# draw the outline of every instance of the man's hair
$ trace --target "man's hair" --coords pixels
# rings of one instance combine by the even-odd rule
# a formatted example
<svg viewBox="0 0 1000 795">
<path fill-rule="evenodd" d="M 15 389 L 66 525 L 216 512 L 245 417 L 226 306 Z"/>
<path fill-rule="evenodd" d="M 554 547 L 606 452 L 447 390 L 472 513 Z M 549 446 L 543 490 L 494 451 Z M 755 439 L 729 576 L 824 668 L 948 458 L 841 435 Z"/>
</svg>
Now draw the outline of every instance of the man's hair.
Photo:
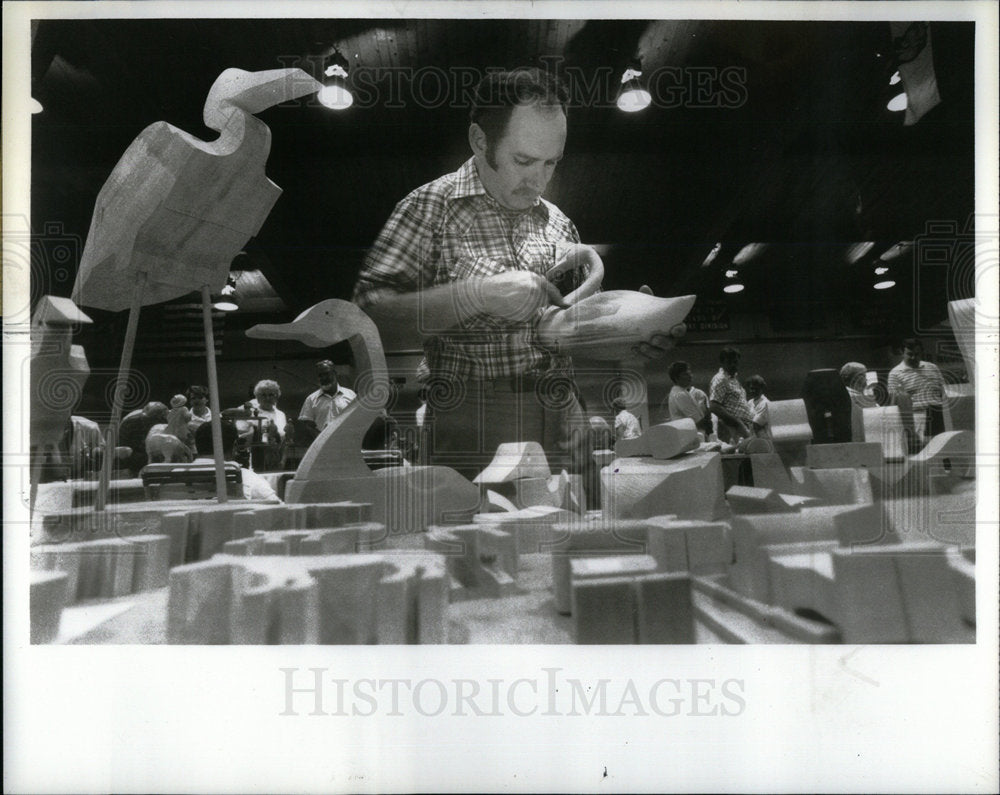
<svg viewBox="0 0 1000 795">
<path fill-rule="evenodd" d="M 731 347 L 724 347 L 720 352 L 719 359 L 721 363 L 733 357 L 740 357 L 740 352 L 737 348 Z"/>
<path fill-rule="evenodd" d="M 746 384 L 747 387 L 757 387 L 762 393 L 766 388 L 766 383 L 762 376 L 756 374 L 747 379 Z"/>
<path fill-rule="evenodd" d="M 552 73 L 536 68 L 523 67 L 510 71 L 489 73 L 480 82 L 476 89 L 470 114 L 470 122 L 479 125 L 486 135 L 488 146 L 493 147 L 502 139 L 515 106 L 536 104 L 561 108 L 564 115 L 568 115 L 569 92 L 565 85 Z"/>
<path fill-rule="evenodd" d="M 902 340 L 901 344 L 901 348 L 904 349 L 908 348 L 915 351 L 918 350 L 923 353 L 923 345 L 917 338 L 907 338 Z"/>
<path fill-rule="evenodd" d="M 195 444 L 199 455 L 214 455 L 214 448 L 211 422 L 205 422 L 197 427 L 195 434 Z M 224 457 L 231 455 L 238 438 L 238 432 L 234 423 L 229 419 L 221 418 L 221 432 Z"/>
<path fill-rule="evenodd" d="M 255 397 L 259 397 L 259 394 L 266 391 L 275 392 L 280 397 L 280 386 L 276 381 L 268 379 L 263 379 L 256 384 L 253 391 Z"/>
<path fill-rule="evenodd" d="M 678 379 L 682 373 L 689 369 L 689 364 L 684 361 L 675 361 L 668 367 L 668 374 L 672 382 L 678 383 Z"/>
<path fill-rule="evenodd" d="M 329 359 L 317 361 L 315 367 L 317 370 L 323 368 L 335 369 L 334 363 Z"/>
<path fill-rule="evenodd" d="M 845 386 L 852 386 L 855 382 L 859 375 L 866 373 L 867 369 L 864 364 L 857 362 L 848 362 L 841 367 L 839 373 L 841 379 Z"/>
<path fill-rule="evenodd" d="M 207 398 L 209 397 L 209 393 L 206 387 L 199 385 L 191 385 L 187 391 L 187 397 L 189 402 L 197 398 L 203 397 Z"/>
</svg>

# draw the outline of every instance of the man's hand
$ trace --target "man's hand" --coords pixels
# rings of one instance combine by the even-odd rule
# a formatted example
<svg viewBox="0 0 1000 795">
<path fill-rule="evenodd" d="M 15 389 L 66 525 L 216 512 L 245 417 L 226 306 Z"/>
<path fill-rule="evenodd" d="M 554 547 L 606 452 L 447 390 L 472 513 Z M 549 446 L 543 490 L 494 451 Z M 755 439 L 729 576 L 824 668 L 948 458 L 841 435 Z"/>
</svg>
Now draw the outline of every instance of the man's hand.
<svg viewBox="0 0 1000 795">
<path fill-rule="evenodd" d="M 529 319 L 541 308 L 551 304 L 563 308 L 568 307 L 557 288 L 543 276 L 529 271 L 509 271 L 481 279 L 470 279 L 464 283 L 464 299 L 469 301 L 470 312 L 461 314 L 476 314 L 483 313 L 508 320 L 518 322 Z"/>
</svg>

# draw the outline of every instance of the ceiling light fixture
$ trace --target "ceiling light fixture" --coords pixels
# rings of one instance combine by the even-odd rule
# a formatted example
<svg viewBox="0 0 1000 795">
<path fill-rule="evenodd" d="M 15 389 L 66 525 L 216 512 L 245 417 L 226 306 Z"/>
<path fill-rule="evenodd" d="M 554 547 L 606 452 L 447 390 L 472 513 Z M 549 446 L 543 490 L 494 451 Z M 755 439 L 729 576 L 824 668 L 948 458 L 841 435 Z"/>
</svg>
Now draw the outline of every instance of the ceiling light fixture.
<svg viewBox="0 0 1000 795">
<path fill-rule="evenodd" d="M 37 100 L 31 96 L 30 101 L 30 109 L 32 114 L 37 114 L 43 112 L 43 107 L 41 103 Z"/>
<path fill-rule="evenodd" d="M 889 86 L 898 84 L 901 80 L 901 76 L 898 70 L 892 74 L 889 80 Z"/>
<path fill-rule="evenodd" d="M 912 248 L 912 242 L 908 241 L 901 241 L 894 244 L 888 249 L 880 255 L 879 259 L 883 261 L 890 261 L 909 253 Z"/>
<path fill-rule="evenodd" d="M 353 96 L 347 81 L 348 75 L 349 63 L 345 57 L 335 48 L 333 53 L 326 59 L 324 71 L 324 87 L 318 92 L 317 97 L 320 103 L 329 108 L 336 110 L 343 110 L 353 105 Z"/>
<path fill-rule="evenodd" d="M 884 290 L 889 289 L 895 286 L 896 284 L 895 280 L 889 279 L 885 280 L 879 281 L 873 284 L 873 289 L 878 290 Z"/>
<path fill-rule="evenodd" d="M 875 275 L 882 275 L 889 272 L 889 268 L 885 266 L 879 266 L 874 269 Z"/>
<path fill-rule="evenodd" d="M 763 252 L 767 248 L 767 244 L 761 243 L 748 243 L 733 257 L 733 265 L 741 265 L 749 262 Z"/>
<path fill-rule="evenodd" d="M 845 254 L 845 258 L 848 263 L 852 264 L 856 262 L 866 255 L 875 245 L 874 241 L 868 241 L 853 244 L 848 248 Z"/>
<path fill-rule="evenodd" d="M 643 87 L 638 78 L 642 75 L 641 60 L 633 59 L 623 73 L 621 80 L 621 86 L 616 104 L 622 111 L 631 113 L 645 109 L 651 102 L 651 94 Z"/>
<path fill-rule="evenodd" d="M 887 104 L 887 109 L 893 112 L 898 112 L 905 111 L 907 107 L 907 96 L 905 92 L 903 92 L 893 97 Z"/>
<path fill-rule="evenodd" d="M 212 296 L 212 307 L 220 311 L 227 312 L 237 311 L 239 308 L 239 301 L 236 289 L 236 280 L 234 276 L 230 274 L 225 285 L 220 292 L 220 293 Z"/>
<path fill-rule="evenodd" d="M 744 290 L 745 286 L 743 282 L 739 277 L 739 273 L 737 269 L 730 267 L 724 271 L 726 282 L 723 287 L 723 292 L 727 294 L 733 294 L 738 293 Z"/>
<path fill-rule="evenodd" d="M 719 253 L 722 247 L 721 241 L 717 242 L 706 257 L 702 264 L 702 267 L 706 267 L 710 265 L 715 259 Z"/>
</svg>

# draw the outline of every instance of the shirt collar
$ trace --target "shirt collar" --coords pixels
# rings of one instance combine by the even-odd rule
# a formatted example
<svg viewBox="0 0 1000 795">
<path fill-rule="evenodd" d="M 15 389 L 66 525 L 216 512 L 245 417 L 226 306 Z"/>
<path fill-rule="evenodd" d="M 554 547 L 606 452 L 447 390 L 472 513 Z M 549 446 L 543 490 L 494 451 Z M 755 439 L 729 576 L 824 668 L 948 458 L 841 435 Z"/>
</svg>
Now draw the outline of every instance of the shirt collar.
<svg viewBox="0 0 1000 795">
<path fill-rule="evenodd" d="M 514 215 L 518 214 L 503 207 L 490 196 L 483 185 L 473 155 L 457 170 L 455 184 L 450 199 L 455 200 L 477 196 L 481 196 L 492 206 L 502 213 Z M 549 211 L 548 206 L 544 199 L 539 198 L 536 202 L 528 211 L 539 215 L 544 220 L 548 221 Z"/>
</svg>

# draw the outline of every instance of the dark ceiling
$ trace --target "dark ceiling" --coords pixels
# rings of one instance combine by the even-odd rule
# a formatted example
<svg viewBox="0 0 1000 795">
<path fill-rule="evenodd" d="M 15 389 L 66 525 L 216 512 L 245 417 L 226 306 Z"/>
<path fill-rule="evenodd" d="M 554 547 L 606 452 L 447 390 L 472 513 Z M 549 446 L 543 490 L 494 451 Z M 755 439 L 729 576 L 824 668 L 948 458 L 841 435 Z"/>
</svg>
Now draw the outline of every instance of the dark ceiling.
<svg viewBox="0 0 1000 795">
<path fill-rule="evenodd" d="M 55 222 L 65 233 L 85 239 L 96 194 L 123 151 L 144 127 L 161 119 L 207 140 L 215 136 L 201 121 L 202 104 L 213 81 L 227 66 L 253 70 L 298 66 L 319 77 L 324 56 L 335 43 L 351 62 L 357 102 L 339 113 L 304 99 L 260 113 L 274 134 L 267 174 L 284 192 L 248 252 L 293 312 L 327 297 L 348 297 L 362 257 L 395 203 L 411 189 L 457 167 L 468 155 L 463 91 L 489 68 L 547 62 L 563 71 L 574 97 L 566 155 L 546 194 L 575 221 L 585 241 L 605 245 L 606 287 L 636 288 L 646 282 L 659 294 L 718 291 L 719 270 L 749 241 L 771 244 L 748 268 L 751 283 L 738 300 L 776 304 L 868 297 L 869 263 L 846 264 L 844 251 L 853 241 L 876 240 L 871 257 L 898 240 L 912 240 L 932 220 L 964 226 L 974 209 L 973 23 L 931 23 L 934 62 L 942 103 L 912 127 L 903 127 L 901 114 L 886 110 L 892 62 L 889 23 L 830 22 L 570 20 L 203 20 L 40 21 L 33 29 L 32 93 L 45 107 L 32 124 L 32 221 L 35 231 Z M 613 106 L 619 75 L 630 58 L 641 55 L 646 76 L 658 79 L 654 105 L 634 115 Z M 70 269 L 50 275 L 49 292 L 68 296 L 75 273 Z M 913 301 L 906 282 L 889 299 L 905 314 Z M 700 267 L 717 240 L 724 244 L 713 268 Z M 943 291 L 932 300 L 944 317 Z M 947 297 L 963 297 L 960 284 Z"/>
</svg>

